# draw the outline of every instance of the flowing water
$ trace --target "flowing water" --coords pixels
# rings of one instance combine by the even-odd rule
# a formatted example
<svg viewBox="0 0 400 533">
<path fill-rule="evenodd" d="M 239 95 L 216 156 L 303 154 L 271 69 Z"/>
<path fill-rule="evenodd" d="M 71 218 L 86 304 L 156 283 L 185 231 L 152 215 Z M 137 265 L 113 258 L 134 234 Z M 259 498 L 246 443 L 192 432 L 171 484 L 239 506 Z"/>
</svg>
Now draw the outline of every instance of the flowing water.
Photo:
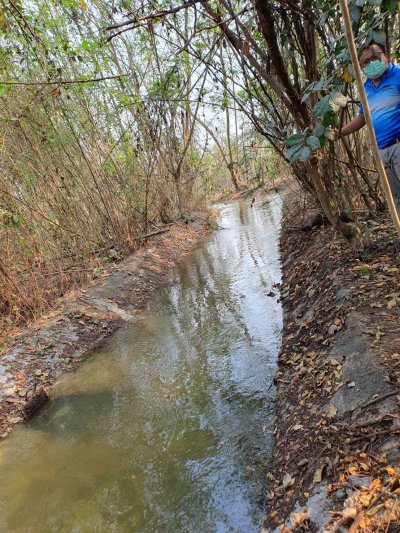
<svg viewBox="0 0 400 533">
<path fill-rule="evenodd" d="M 273 198 L 268 206 L 251 208 L 244 202 L 223 207 L 219 222 L 223 229 L 217 231 L 175 272 L 168 285 L 139 317 L 117 333 L 76 372 L 63 377 L 54 389 L 54 398 L 27 427 L 17 427 L 11 436 L 0 445 L 0 532 L 85 532 L 191 532 L 258 532 L 262 521 L 265 466 L 271 439 L 273 406 L 271 386 L 280 342 L 281 309 L 276 296 L 268 296 L 273 284 L 280 281 L 278 238 L 281 208 L 279 198 Z"/>
</svg>

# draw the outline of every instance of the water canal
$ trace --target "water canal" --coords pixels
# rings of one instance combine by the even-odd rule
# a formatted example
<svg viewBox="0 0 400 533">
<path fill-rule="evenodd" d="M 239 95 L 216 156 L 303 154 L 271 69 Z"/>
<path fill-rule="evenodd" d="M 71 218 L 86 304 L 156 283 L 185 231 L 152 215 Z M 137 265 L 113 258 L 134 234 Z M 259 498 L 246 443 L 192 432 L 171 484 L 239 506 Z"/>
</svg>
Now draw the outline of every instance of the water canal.
<svg viewBox="0 0 400 533">
<path fill-rule="evenodd" d="M 277 196 L 266 207 L 251 207 L 244 202 L 222 207 L 219 223 L 224 229 L 215 232 L 173 274 L 170 281 L 144 313 L 118 332 L 76 372 L 63 377 L 54 389 L 54 398 L 27 427 L 18 427 L 0 446 L 0 532 L 72 532 L 76 533 L 109 532 L 241 532 L 259 532 L 262 518 L 265 465 L 271 441 L 273 407 L 271 386 L 279 348 L 282 317 L 277 296 L 268 296 L 273 284 L 280 281 L 278 242 L 281 206 Z"/>
</svg>

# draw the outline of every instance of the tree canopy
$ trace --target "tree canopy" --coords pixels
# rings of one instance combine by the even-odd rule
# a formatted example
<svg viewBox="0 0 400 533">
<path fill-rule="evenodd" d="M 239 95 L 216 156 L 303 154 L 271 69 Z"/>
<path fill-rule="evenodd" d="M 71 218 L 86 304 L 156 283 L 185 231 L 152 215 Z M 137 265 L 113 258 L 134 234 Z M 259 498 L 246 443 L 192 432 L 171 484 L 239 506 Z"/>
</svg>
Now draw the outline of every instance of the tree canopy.
<svg viewBox="0 0 400 533">
<path fill-rule="evenodd" d="M 226 187 L 229 182 L 237 189 L 250 180 L 259 183 L 272 168 L 289 163 L 298 182 L 315 200 L 332 223 L 351 239 L 355 228 L 342 220 L 342 212 L 355 212 L 359 204 L 371 211 L 384 205 L 371 158 L 360 133 L 349 141 L 334 142 L 333 128 L 357 114 L 359 102 L 352 83 L 353 76 L 338 3 L 332 0 L 222 1 L 192 0 L 181 2 L 121 0 L 39 0 L 35 2 L 1 0 L 0 28 L 1 168 L 0 183 L 1 238 L 6 244 L 0 253 L 0 274 L 3 286 L 4 309 L 14 318 L 33 311 L 43 299 L 36 268 L 39 264 L 48 280 L 58 279 L 47 292 L 56 298 L 77 278 L 60 274 L 57 257 L 87 258 L 113 247 L 126 252 L 138 245 L 142 236 L 205 201 L 213 191 Z M 397 0 L 353 0 L 349 3 L 358 49 L 374 41 L 385 45 L 393 61 L 399 58 L 399 6 Z"/>
</svg>

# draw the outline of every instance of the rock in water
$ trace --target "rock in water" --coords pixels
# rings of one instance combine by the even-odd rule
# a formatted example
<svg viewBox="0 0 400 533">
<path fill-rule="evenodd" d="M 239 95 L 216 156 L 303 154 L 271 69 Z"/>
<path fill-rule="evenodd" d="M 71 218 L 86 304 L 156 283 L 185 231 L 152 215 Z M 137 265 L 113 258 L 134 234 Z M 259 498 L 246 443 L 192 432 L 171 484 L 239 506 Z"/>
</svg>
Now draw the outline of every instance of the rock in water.
<svg viewBox="0 0 400 533">
<path fill-rule="evenodd" d="M 46 391 L 43 387 L 36 390 L 31 398 L 27 402 L 21 410 L 21 412 L 25 420 L 30 419 L 33 415 L 49 398 L 49 397 Z"/>
</svg>

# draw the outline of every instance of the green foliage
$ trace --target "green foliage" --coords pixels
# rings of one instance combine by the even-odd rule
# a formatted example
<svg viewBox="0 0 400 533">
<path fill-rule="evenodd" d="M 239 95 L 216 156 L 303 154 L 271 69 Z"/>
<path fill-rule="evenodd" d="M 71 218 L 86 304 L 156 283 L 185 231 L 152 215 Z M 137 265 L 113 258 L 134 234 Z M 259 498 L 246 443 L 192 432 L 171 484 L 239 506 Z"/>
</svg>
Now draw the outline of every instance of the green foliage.
<svg viewBox="0 0 400 533">
<path fill-rule="evenodd" d="M 296 134 L 292 135 L 285 140 L 285 144 L 289 147 L 292 147 L 297 146 L 302 143 L 306 136 L 306 133 L 299 133 L 301 134 Z"/>
<path fill-rule="evenodd" d="M 347 103 L 348 86 L 352 81 L 350 63 L 337 2 L 333 0 L 302 0 L 297 8 L 311 16 L 302 20 L 305 42 L 316 40 L 315 54 L 308 57 L 296 37 L 298 11 L 270 1 L 276 19 L 277 42 L 290 81 L 312 119 L 298 120 L 263 77 L 263 69 L 279 80 L 279 75 L 263 57 L 267 45 L 252 7 L 240 1 L 232 4 L 242 26 L 237 24 L 221 3 L 214 1 L 208 3 L 242 39 L 243 47 L 234 53 L 227 39 L 221 39 L 222 25 L 204 15 L 204 6 L 200 4 L 171 16 L 142 22 L 108 44 L 104 26 L 157 9 L 171 8 L 171 2 L 160 0 L 150 6 L 137 2 L 70 0 L 23 2 L 16 0 L 14 4 L 24 17 L 20 19 L 9 4 L 0 15 L 0 79 L 46 83 L 42 85 L 0 85 L 2 109 L 2 188 L 11 194 L 10 204 L 0 206 L 6 214 L 0 229 L 4 235 L 19 233 L 12 244 L 13 265 L 30 264 L 36 255 L 47 259 L 110 245 L 130 248 L 151 221 L 173 219 L 183 207 L 196 205 L 219 183 L 224 185 L 230 177 L 227 163 L 248 179 L 261 184 L 266 176 L 275 177 L 280 169 L 271 149 L 274 145 L 291 163 L 306 162 L 315 151 L 323 151 Z M 350 0 L 350 8 L 359 48 L 373 39 L 382 42 L 385 22 L 398 11 L 394 0 Z M 58 80 L 89 80 L 123 75 L 118 78 L 95 82 L 57 85 Z M 248 125 L 244 115 L 271 144 L 252 134 L 246 139 Z M 205 132 L 194 121 L 194 117 L 210 127 L 205 146 Z M 231 119 L 231 131 L 228 137 L 222 117 Z M 243 26 L 259 46 L 260 53 L 246 35 Z M 260 68 L 250 62 L 250 51 Z"/>
<path fill-rule="evenodd" d="M 316 118 L 324 116 L 327 113 L 331 110 L 329 95 L 326 95 L 319 101 L 314 105 L 313 110 L 313 117 Z"/>
<path fill-rule="evenodd" d="M 352 79 L 350 72 L 351 64 L 346 41 L 341 33 L 341 13 L 336 2 L 332 0 L 319 0 L 315 3 L 321 13 L 317 23 L 322 32 L 329 20 L 330 27 L 338 30 L 337 38 L 332 41 L 330 50 L 324 61 L 325 68 L 320 70 L 319 75 L 307 85 L 303 92 L 302 102 L 307 102 L 312 95 L 316 94 L 320 96 L 318 101 L 312 106 L 312 115 L 314 119 L 320 121 L 320 126 L 324 128 L 330 138 L 330 127 L 338 124 L 339 113 L 347 104 L 347 98 L 343 92 L 347 85 Z M 360 50 L 373 41 L 386 45 L 386 35 L 382 28 L 387 17 L 395 15 L 399 9 L 399 3 L 395 0 L 350 0 L 349 7 L 355 33 L 357 37 L 356 42 Z M 289 154 L 290 162 L 295 162 L 299 158 L 300 150 L 294 150 Z M 319 138 L 321 148 L 325 143 L 325 136 L 321 129 L 315 136 Z M 308 146 L 312 151 L 317 144 L 313 139 Z M 295 149 L 296 145 L 293 139 L 291 146 Z"/>
<path fill-rule="evenodd" d="M 313 135 L 312 135 L 307 138 L 307 144 L 311 151 L 312 150 L 318 150 L 320 147 L 321 149 L 321 144 L 320 140 L 317 136 Z"/>
<path fill-rule="evenodd" d="M 22 221 L 22 217 L 19 214 L 11 212 L 4 212 L 2 216 L 3 222 L 4 225 L 11 228 L 17 228 L 21 225 Z"/>
<path fill-rule="evenodd" d="M 366 265 L 362 265 L 356 268 L 357 271 L 361 276 L 370 277 L 371 273 L 370 269 Z"/>
</svg>

